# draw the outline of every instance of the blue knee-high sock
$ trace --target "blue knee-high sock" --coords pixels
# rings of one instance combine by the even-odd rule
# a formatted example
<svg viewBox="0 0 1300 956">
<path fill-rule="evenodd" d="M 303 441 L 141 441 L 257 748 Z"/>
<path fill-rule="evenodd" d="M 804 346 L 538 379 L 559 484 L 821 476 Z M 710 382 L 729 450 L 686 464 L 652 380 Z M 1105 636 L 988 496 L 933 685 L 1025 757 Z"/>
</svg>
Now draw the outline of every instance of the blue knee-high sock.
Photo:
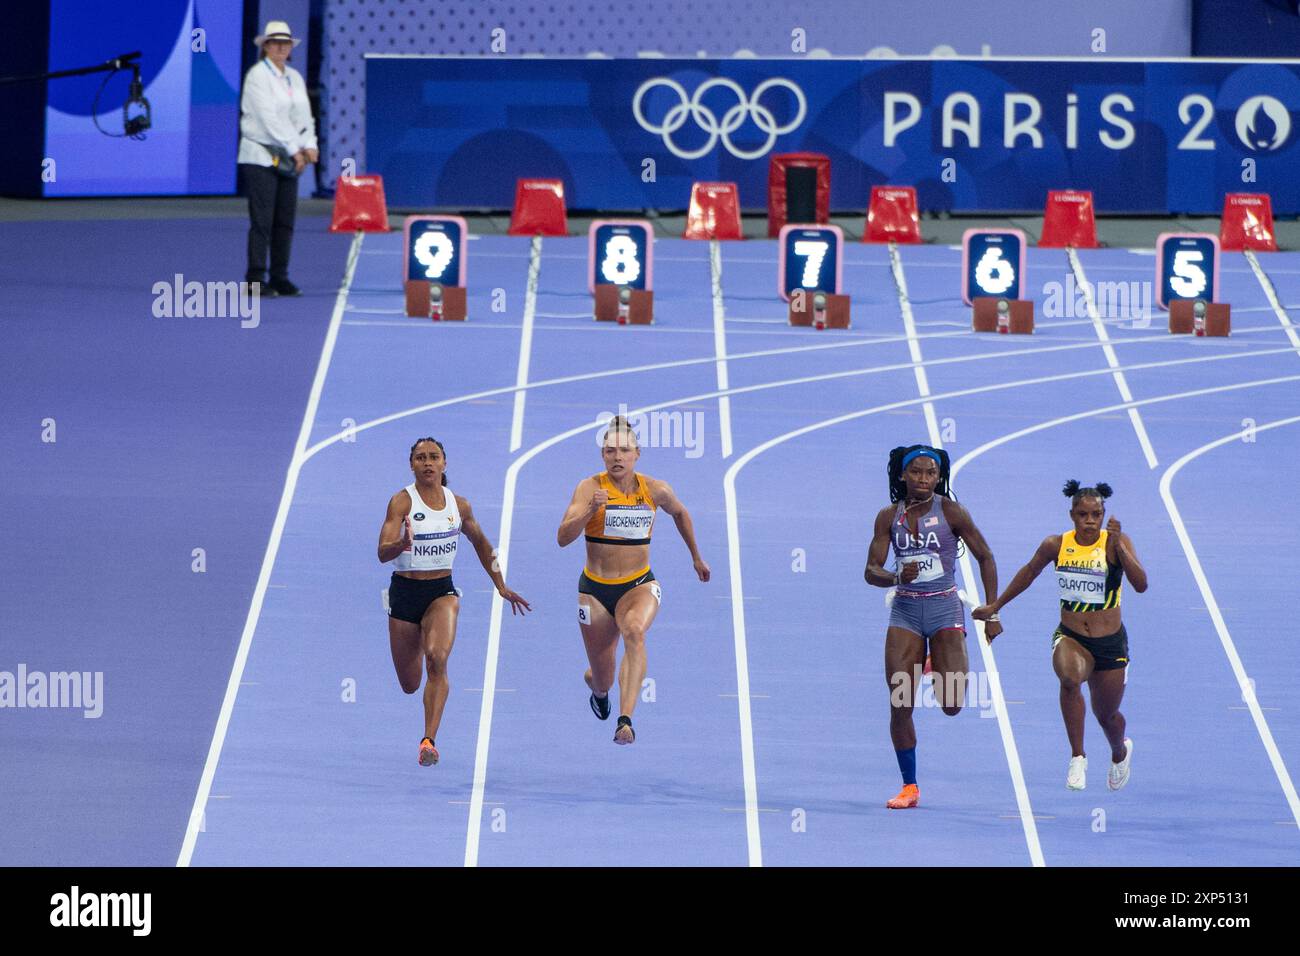
<svg viewBox="0 0 1300 956">
<path fill-rule="evenodd" d="M 916 747 L 896 751 L 896 756 L 903 780 L 904 785 L 916 785 Z"/>
</svg>

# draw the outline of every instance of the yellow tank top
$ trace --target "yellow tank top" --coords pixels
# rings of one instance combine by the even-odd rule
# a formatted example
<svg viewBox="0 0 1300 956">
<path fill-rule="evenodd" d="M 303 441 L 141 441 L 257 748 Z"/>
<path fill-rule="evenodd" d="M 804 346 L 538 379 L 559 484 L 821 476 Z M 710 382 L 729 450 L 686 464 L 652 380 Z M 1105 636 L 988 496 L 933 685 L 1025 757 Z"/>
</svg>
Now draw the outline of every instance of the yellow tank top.
<svg viewBox="0 0 1300 956">
<path fill-rule="evenodd" d="M 1092 612 L 1121 606 L 1122 568 L 1118 563 L 1111 565 L 1107 559 L 1108 531 L 1101 530 L 1097 542 L 1087 547 L 1076 542 L 1075 532 L 1071 530 L 1063 534 L 1055 565 L 1062 609 L 1077 612 Z"/>
<path fill-rule="evenodd" d="M 607 473 L 603 472 L 593 477 L 608 494 L 608 503 L 597 510 L 585 527 L 586 541 L 618 545 L 646 545 L 650 543 L 656 508 L 647 483 L 647 477 L 639 473 L 635 474 L 637 485 L 630 494 L 624 494 L 613 485 Z"/>
</svg>

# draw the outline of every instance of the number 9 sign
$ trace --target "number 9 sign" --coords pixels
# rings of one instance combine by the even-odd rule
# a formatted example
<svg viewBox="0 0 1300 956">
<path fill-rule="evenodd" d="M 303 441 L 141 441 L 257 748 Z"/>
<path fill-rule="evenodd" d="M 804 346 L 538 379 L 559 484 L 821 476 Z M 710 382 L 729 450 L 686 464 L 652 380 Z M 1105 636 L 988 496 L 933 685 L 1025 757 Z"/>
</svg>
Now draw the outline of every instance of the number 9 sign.
<svg viewBox="0 0 1300 956">
<path fill-rule="evenodd" d="M 404 281 L 421 280 L 446 286 L 464 286 L 467 260 L 466 252 L 467 224 L 463 218 L 454 216 L 410 216 L 405 219 L 404 232 Z"/>
<path fill-rule="evenodd" d="M 1156 245 L 1157 255 L 1156 277 L 1157 301 L 1160 308 L 1167 309 L 1172 301 L 1183 299 L 1216 301 L 1218 283 L 1220 246 L 1217 237 L 1211 234 L 1185 233 L 1163 233 L 1158 236 Z"/>
<path fill-rule="evenodd" d="M 652 290 L 653 234 L 650 222 L 643 220 L 595 220 L 589 228 L 588 289 L 594 293 L 597 284 L 611 284 L 641 290 Z"/>
</svg>

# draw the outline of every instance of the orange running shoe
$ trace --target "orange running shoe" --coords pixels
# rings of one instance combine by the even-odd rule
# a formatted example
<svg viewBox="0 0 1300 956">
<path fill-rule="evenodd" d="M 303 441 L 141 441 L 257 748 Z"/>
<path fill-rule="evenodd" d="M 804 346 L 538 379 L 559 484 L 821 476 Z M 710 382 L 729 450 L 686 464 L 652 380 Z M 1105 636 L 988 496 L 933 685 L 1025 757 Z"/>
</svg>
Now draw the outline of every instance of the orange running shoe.
<svg viewBox="0 0 1300 956">
<path fill-rule="evenodd" d="M 931 656 L 927 653 L 923 667 L 923 675 L 928 675 L 932 673 L 932 663 Z"/>
<path fill-rule="evenodd" d="M 430 738 L 426 737 L 421 740 L 419 751 L 418 761 L 421 766 L 430 766 L 436 764 L 439 759 L 439 754 L 433 742 Z"/>
<path fill-rule="evenodd" d="M 919 787 L 915 784 L 905 784 L 897 796 L 888 801 L 886 805 L 888 809 L 899 809 L 914 808 L 919 805 Z"/>
</svg>

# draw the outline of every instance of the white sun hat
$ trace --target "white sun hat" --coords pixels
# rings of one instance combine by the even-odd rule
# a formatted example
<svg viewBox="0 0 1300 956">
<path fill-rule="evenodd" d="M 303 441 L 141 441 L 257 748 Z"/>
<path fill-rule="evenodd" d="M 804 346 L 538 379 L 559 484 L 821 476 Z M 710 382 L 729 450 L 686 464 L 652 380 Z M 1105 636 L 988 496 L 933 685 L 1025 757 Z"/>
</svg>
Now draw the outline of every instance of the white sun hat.
<svg viewBox="0 0 1300 956">
<path fill-rule="evenodd" d="M 302 43 L 301 39 L 293 37 L 286 21 L 272 20 L 267 22 L 266 26 L 262 34 L 255 37 L 253 43 L 260 48 L 264 42 L 272 40 L 284 40 L 291 41 L 295 47 Z"/>
</svg>

